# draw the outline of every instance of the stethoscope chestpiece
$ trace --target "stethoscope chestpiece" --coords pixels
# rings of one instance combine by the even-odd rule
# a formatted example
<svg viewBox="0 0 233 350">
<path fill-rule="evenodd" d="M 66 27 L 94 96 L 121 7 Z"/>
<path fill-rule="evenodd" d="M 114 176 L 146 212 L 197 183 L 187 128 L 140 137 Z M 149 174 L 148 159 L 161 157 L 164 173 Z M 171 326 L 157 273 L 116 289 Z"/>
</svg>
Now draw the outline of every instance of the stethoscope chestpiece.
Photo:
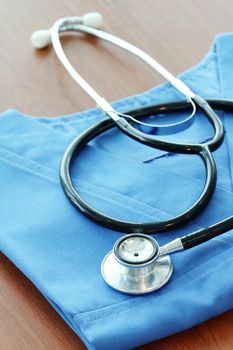
<svg viewBox="0 0 233 350">
<path fill-rule="evenodd" d="M 167 283 L 171 276 L 173 269 L 170 257 L 168 255 L 160 257 L 159 254 L 159 246 L 156 240 L 147 235 L 134 233 L 121 237 L 114 245 L 113 250 L 108 253 L 103 260 L 101 267 L 102 276 L 108 285 L 121 292 L 129 294 L 143 294 L 152 292 L 160 288 Z"/>
</svg>

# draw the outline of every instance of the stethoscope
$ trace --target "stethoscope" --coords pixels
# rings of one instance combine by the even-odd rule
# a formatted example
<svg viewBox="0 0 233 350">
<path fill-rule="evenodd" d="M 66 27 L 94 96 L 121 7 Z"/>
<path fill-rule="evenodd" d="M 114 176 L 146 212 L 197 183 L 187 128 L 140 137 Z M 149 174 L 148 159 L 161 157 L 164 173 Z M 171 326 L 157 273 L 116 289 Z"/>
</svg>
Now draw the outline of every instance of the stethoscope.
<svg viewBox="0 0 233 350">
<path fill-rule="evenodd" d="M 99 13 L 90 13 L 80 17 L 68 17 L 60 19 L 55 23 L 50 30 L 40 30 L 31 35 L 32 44 L 37 48 L 43 48 L 52 43 L 57 56 L 70 75 L 80 86 L 96 103 L 97 107 L 109 117 L 97 123 L 76 137 L 66 150 L 63 157 L 60 168 L 60 179 L 63 190 L 73 205 L 86 216 L 97 223 L 113 230 L 128 233 L 120 238 L 115 244 L 113 248 L 104 258 L 101 267 L 102 276 L 108 285 L 119 291 L 130 294 L 142 294 L 154 291 L 165 285 L 171 277 L 173 269 L 170 254 L 189 249 L 207 241 L 233 228 L 233 216 L 206 228 L 201 229 L 190 234 L 174 240 L 161 247 L 155 239 L 147 234 L 162 232 L 175 228 L 189 221 L 202 211 L 212 197 L 216 186 L 217 172 L 215 163 L 212 154 L 221 144 L 224 138 L 224 129 L 222 123 L 213 109 L 233 110 L 233 102 L 224 100 L 205 100 L 196 94 L 185 84 L 179 79 L 174 76 L 150 56 L 135 46 L 119 38 L 98 29 L 101 25 L 103 19 Z M 80 194 L 74 186 L 71 175 L 71 169 L 73 162 L 78 156 L 81 150 L 92 140 L 106 131 L 116 126 L 125 134 L 141 143 L 160 150 L 178 153 L 198 155 L 203 161 L 206 172 L 205 182 L 199 198 L 185 212 L 168 220 L 149 223 L 137 223 L 119 220 L 106 215 L 92 207 Z M 137 56 L 171 83 L 186 99 L 185 101 L 149 106 L 121 113 L 116 110 L 88 84 L 69 62 L 62 48 L 59 35 L 68 31 L 74 31 L 90 34 L 114 44 Z M 191 126 L 197 107 L 207 116 L 215 131 L 214 137 L 204 143 L 190 144 L 182 144 L 163 141 L 149 134 L 143 132 L 134 126 L 137 123 L 154 128 L 158 134 L 167 134 L 177 132 Z M 191 110 L 191 114 L 180 122 L 163 125 L 153 125 L 140 121 L 145 116 L 188 111 Z"/>
</svg>

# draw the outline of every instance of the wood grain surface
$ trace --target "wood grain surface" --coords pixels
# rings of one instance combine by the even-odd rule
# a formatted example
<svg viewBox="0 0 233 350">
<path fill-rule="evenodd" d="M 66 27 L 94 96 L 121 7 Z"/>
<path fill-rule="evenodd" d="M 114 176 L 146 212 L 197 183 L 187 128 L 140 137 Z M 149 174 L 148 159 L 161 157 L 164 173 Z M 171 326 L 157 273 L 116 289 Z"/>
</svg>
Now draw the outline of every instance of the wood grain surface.
<svg viewBox="0 0 233 350">
<path fill-rule="evenodd" d="M 220 32 L 233 31 L 233 0 L 114 0 L 59 0 L 0 0 L 0 112 L 12 107 L 26 114 L 51 117 L 83 110 L 94 106 L 93 102 L 73 82 L 58 62 L 51 48 L 37 52 L 33 50 L 30 44 L 30 34 L 37 29 L 50 27 L 55 20 L 63 16 L 84 14 L 89 11 L 100 11 L 104 17 L 104 29 L 133 43 L 143 49 L 176 74 L 198 63 L 208 51 L 215 35 Z M 2 253 L 0 259 L 0 350 L 78 350 L 85 349 L 84 345 L 29 281 Z M 70 36 L 62 40 L 66 51 L 72 62 L 103 96 L 110 100 L 114 100 L 143 91 L 162 82 L 161 78 L 137 60 L 116 48 L 96 39 Z M 233 350 L 233 310 L 192 329 L 140 348 L 141 349 L 174 350 L 223 350 Z"/>
</svg>

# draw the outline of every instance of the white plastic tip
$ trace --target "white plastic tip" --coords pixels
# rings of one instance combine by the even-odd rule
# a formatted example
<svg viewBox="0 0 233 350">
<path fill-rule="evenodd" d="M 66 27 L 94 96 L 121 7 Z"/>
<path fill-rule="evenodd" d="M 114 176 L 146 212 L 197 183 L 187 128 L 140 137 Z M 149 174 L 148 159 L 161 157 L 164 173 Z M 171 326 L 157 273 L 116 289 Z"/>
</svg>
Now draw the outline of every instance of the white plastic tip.
<svg viewBox="0 0 233 350">
<path fill-rule="evenodd" d="M 98 29 L 102 26 L 103 19 L 101 14 L 97 12 L 92 12 L 94 13 L 88 13 L 83 16 L 83 23 L 84 25 Z"/>
<path fill-rule="evenodd" d="M 44 29 L 40 30 L 39 30 L 32 33 L 31 38 L 31 42 L 34 48 L 40 49 L 44 48 L 50 44 L 51 42 L 51 34 L 50 30 Z"/>
</svg>

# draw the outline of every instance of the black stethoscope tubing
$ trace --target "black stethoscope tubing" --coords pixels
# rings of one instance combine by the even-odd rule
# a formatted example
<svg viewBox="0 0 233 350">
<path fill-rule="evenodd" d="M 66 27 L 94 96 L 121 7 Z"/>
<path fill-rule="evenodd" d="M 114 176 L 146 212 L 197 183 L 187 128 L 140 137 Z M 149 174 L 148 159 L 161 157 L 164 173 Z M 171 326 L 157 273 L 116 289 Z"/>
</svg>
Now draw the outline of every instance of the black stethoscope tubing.
<svg viewBox="0 0 233 350">
<path fill-rule="evenodd" d="M 217 115 L 208 103 L 208 102 L 201 97 L 196 94 L 192 99 L 198 108 L 205 114 L 212 125 L 214 127 L 215 133 L 214 137 L 209 141 L 204 144 L 187 144 L 173 143 L 165 141 L 158 139 L 153 136 L 144 133 L 132 126 L 125 118 L 121 118 L 115 122 L 121 131 L 130 137 L 141 143 L 160 150 L 177 153 L 194 154 L 199 154 L 203 151 L 204 147 L 207 147 L 209 151 L 213 151 L 219 147 L 223 140 L 224 136 L 224 130 L 223 125 Z M 142 118 L 152 113 L 156 114 L 161 113 L 161 109 L 165 113 L 169 113 L 173 111 L 173 105 L 176 103 L 169 103 L 167 104 L 159 105 L 158 107 L 154 106 L 150 106 L 145 110 L 139 110 L 143 113 Z M 124 114 L 131 115 L 140 119 L 140 115 L 137 111 L 130 111 Z M 179 102 L 176 108 L 179 113 Z M 183 102 L 187 107 L 187 100 Z"/>
<path fill-rule="evenodd" d="M 166 221 L 162 221 L 149 223 L 138 223 L 119 220 L 106 215 L 98 211 L 85 201 L 74 186 L 72 181 L 71 172 L 72 163 L 78 156 L 81 150 L 92 140 L 106 131 L 116 126 L 116 123 L 108 118 L 98 122 L 80 135 L 68 146 L 63 157 L 60 168 L 60 178 L 63 189 L 65 193 L 73 205 L 87 217 L 101 225 L 113 230 L 120 231 L 126 233 L 134 233 L 136 232 L 148 234 L 167 231 L 175 228 L 189 221 L 201 212 L 210 200 L 214 192 L 216 185 L 216 166 L 211 152 L 218 148 L 222 143 L 224 136 L 224 130 L 221 122 L 213 110 L 213 109 L 221 109 L 227 111 L 233 111 L 233 102 L 228 100 L 210 100 L 206 101 L 199 97 L 195 101 L 201 110 L 205 113 L 215 129 L 215 134 L 213 139 L 203 144 L 181 144 L 165 142 L 159 140 L 149 135 L 150 140 L 144 140 L 140 138 L 140 142 L 148 145 L 152 147 L 172 152 L 198 154 L 202 159 L 206 168 L 206 181 L 202 192 L 197 201 L 190 208 L 180 215 Z M 149 106 L 127 112 L 127 114 L 139 119 L 152 114 L 169 113 L 186 111 L 191 106 L 185 101 Z M 233 228 L 233 216 L 222 222 L 194 233 L 196 238 L 192 242 L 193 245 L 199 244 L 200 240 L 205 241 L 207 236 L 217 235 Z M 183 242 L 185 248 L 189 246 L 191 238 Z M 133 138 L 138 138 L 131 134 L 131 129 L 127 129 L 127 134 Z M 140 136 L 140 131 L 138 130 Z"/>
<path fill-rule="evenodd" d="M 124 40 L 99 29 L 103 19 L 99 13 L 91 13 L 80 17 L 68 17 L 62 18 L 55 22 L 51 29 L 38 31 L 32 34 L 32 44 L 37 48 L 43 48 L 52 43 L 57 56 L 71 77 L 95 102 L 97 106 L 108 118 L 97 123 L 75 138 L 65 151 L 60 168 L 60 180 L 64 191 L 74 206 L 87 217 L 99 224 L 113 230 L 133 234 L 122 238 L 116 242 L 113 249 L 104 258 L 101 267 L 101 272 L 104 279 L 110 286 L 120 291 L 132 294 L 142 294 L 156 290 L 168 282 L 171 276 L 173 268 L 169 254 L 188 249 L 205 242 L 233 228 L 233 216 L 215 224 L 169 242 L 161 247 L 153 238 L 145 235 L 160 232 L 168 231 L 188 222 L 202 211 L 210 200 L 216 187 L 217 177 L 216 165 L 212 153 L 222 144 L 224 137 L 224 130 L 223 125 L 213 108 L 233 111 L 233 101 L 219 100 L 205 100 L 196 94 L 180 79 L 171 74 L 167 69 L 145 52 Z M 79 186 L 74 186 L 71 174 L 71 169 L 74 161 L 85 146 L 99 135 L 116 126 L 129 137 L 147 146 L 168 152 L 197 155 L 201 158 L 205 168 L 205 182 L 198 199 L 184 212 L 168 220 L 156 222 L 128 222 L 108 216 L 92 207 L 79 193 Z M 136 109 L 125 114 L 120 113 L 87 82 L 74 68 L 66 56 L 60 41 L 60 34 L 68 31 L 79 32 L 92 35 L 115 45 L 137 57 L 166 79 L 177 91 L 186 97 L 185 101 L 150 106 Z M 159 134 L 165 134 L 171 131 L 175 132 L 183 130 L 192 123 L 197 107 L 205 114 L 214 129 L 214 136 L 208 141 L 201 143 L 182 144 L 174 142 L 168 142 L 146 133 L 134 127 L 134 122 L 151 127 Z M 156 124 L 152 125 L 139 121 L 143 117 L 155 114 L 164 114 L 174 112 L 182 112 L 188 110 L 192 105 L 192 113 L 182 121 L 161 126 Z M 137 250 L 145 250 L 147 260 Z M 142 245 L 138 246 L 138 239 Z"/>
</svg>

